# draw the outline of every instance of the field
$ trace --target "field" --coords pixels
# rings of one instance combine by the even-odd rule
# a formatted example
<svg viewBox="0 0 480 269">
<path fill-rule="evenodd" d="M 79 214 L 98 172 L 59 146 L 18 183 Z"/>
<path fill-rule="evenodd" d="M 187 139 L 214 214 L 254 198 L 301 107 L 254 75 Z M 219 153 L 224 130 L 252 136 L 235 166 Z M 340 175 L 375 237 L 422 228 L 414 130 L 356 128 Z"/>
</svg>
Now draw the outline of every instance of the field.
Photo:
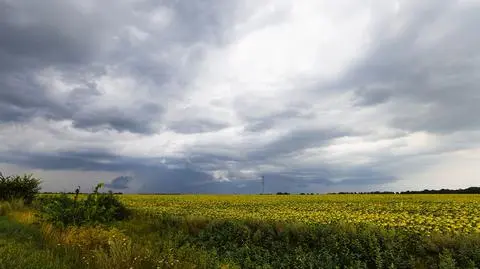
<svg viewBox="0 0 480 269">
<path fill-rule="evenodd" d="M 116 195 L 134 213 L 129 219 L 103 225 L 56 228 L 50 224 L 39 221 L 35 207 L 26 207 L 19 203 L 0 203 L 0 269 L 31 268 L 83 268 L 87 269 L 148 268 L 361 268 L 438 268 L 444 269 L 465 268 L 472 269 L 480 267 L 480 195 L 376 195 L 346 195 Z M 44 198 L 52 195 L 40 195 Z"/>
<path fill-rule="evenodd" d="M 217 219 L 229 219 L 298 222 L 309 224 L 328 224 L 341 222 L 355 224 L 362 223 L 376 225 L 389 229 L 403 229 L 413 232 L 426 234 L 435 233 L 460 233 L 464 234 L 480 232 L 480 195 L 125 195 L 120 198 L 130 207 L 149 216 L 167 214 L 181 216 L 199 216 Z"/>
</svg>

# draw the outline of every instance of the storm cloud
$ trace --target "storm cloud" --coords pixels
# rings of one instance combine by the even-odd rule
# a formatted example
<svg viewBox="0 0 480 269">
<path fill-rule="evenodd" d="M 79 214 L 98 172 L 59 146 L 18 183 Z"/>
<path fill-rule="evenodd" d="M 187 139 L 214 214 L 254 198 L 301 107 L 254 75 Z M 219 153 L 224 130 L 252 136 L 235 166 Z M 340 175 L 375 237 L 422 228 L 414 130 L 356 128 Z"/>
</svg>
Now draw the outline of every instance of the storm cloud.
<svg viewBox="0 0 480 269">
<path fill-rule="evenodd" d="M 266 176 L 268 191 L 312 192 L 416 189 L 442 187 L 466 187 L 477 183 L 480 146 L 480 91 L 477 84 L 480 78 L 480 33 L 476 30 L 480 22 L 480 3 L 471 0 L 383 1 L 332 2 L 328 1 L 198 1 L 194 3 L 177 1 L 62 1 L 0 0 L 0 170 L 44 174 L 48 192 L 82 184 L 81 174 L 92 178 L 82 182 L 103 181 L 109 188 L 126 192 L 255 193 L 261 190 L 260 177 Z M 47 177 L 62 174 L 62 187 L 54 187 L 60 180 Z"/>
</svg>

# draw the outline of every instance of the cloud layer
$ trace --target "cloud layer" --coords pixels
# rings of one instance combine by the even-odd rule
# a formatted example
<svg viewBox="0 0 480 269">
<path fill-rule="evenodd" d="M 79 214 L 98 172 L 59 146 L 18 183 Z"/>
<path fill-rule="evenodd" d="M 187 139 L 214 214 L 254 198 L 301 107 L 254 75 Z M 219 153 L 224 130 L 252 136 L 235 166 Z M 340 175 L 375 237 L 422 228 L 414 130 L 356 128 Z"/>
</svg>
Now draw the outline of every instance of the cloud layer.
<svg viewBox="0 0 480 269">
<path fill-rule="evenodd" d="M 109 187 L 134 192 L 188 192 L 251 193 L 261 191 L 259 177 L 265 175 L 270 191 L 315 192 L 319 191 L 459 187 L 475 184 L 480 173 L 475 170 L 480 143 L 480 91 L 477 84 L 480 78 L 480 34 L 476 29 L 480 22 L 480 3 L 476 1 L 433 0 L 421 1 L 320 1 L 202 1 L 196 2 L 135 0 L 109 1 L 18 1 L 0 0 L 0 169 L 14 172 L 35 171 L 45 176 L 46 188 L 53 191 L 61 170 L 64 186 L 91 183 L 92 179 L 79 179 L 81 174 L 105 181 Z"/>
</svg>

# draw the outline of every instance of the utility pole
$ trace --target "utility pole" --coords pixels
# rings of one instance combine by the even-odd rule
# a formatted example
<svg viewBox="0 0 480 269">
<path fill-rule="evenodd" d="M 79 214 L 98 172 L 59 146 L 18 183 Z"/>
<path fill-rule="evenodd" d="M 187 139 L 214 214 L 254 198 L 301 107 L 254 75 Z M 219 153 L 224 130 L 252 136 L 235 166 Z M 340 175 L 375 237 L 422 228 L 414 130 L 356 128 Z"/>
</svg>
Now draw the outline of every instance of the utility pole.
<svg viewBox="0 0 480 269">
<path fill-rule="evenodd" d="M 262 175 L 261 179 L 262 177 L 262 194 L 264 194 L 265 180 L 264 176 Z"/>
</svg>

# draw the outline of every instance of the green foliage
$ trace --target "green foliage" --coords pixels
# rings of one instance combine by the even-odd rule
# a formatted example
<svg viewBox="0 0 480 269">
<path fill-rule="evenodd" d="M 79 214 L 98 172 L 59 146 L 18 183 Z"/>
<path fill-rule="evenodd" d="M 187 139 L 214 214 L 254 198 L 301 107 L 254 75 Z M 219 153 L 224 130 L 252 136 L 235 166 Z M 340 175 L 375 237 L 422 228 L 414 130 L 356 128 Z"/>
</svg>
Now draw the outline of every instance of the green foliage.
<svg viewBox="0 0 480 269">
<path fill-rule="evenodd" d="M 454 259 L 452 256 L 451 252 L 447 249 L 445 249 L 439 256 L 439 269 L 454 269 L 456 268 Z"/>
<path fill-rule="evenodd" d="M 27 174 L 22 176 L 17 175 L 5 176 L 0 172 L 0 200 L 7 201 L 18 199 L 23 199 L 26 204 L 30 204 L 41 189 L 40 186 L 41 180 Z"/>
<path fill-rule="evenodd" d="M 88 194 L 85 199 L 79 199 L 79 189 L 76 190 L 76 195 L 72 198 L 64 193 L 58 196 L 42 198 L 40 209 L 40 218 L 45 221 L 50 222 L 57 226 L 64 226 L 75 225 L 77 226 L 89 224 L 100 224 L 109 223 L 118 220 L 122 220 L 128 217 L 129 212 L 125 206 L 114 196 L 112 192 L 104 193 L 99 193 L 99 189 L 103 187 L 103 184 L 98 184 L 94 189 L 93 193 Z"/>
<path fill-rule="evenodd" d="M 160 231 L 164 234 L 173 233 L 184 235 L 184 244 L 190 244 L 206 250 L 215 250 L 221 259 L 231 261 L 244 268 L 389 268 L 475 268 L 475 264 L 480 264 L 480 234 L 475 234 L 450 236 L 446 235 L 438 235 L 426 236 L 402 230 L 389 230 L 369 225 L 331 224 L 308 225 L 302 224 L 248 220 L 244 221 L 232 220 L 206 220 L 205 218 L 179 217 L 165 214 L 148 220 L 143 221 L 152 225 L 151 231 Z"/>
</svg>

